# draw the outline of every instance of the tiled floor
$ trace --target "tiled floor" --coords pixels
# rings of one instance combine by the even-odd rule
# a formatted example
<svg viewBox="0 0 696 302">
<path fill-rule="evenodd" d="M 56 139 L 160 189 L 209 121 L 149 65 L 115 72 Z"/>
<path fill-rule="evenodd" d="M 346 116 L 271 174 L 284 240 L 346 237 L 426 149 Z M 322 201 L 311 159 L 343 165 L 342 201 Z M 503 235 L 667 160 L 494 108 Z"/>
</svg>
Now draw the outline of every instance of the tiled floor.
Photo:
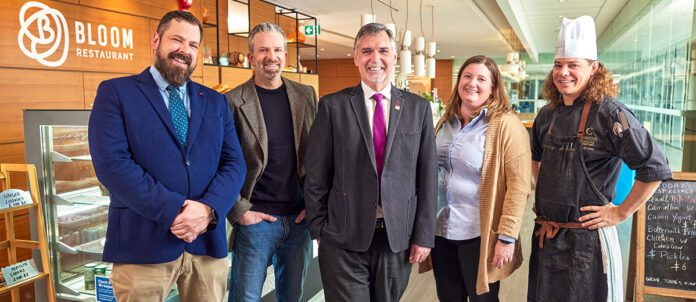
<svg viewBox="0 0 696 302">
<path fill-rule="evenodd" d="M 521 302 L 526 301 L 527 287 L 528 263 L 530 248 L 531 235 L 533 227 L 533 220 L 535 216 L 531 210 L 532 197 L 528 203 L 527 209 L 521 234 L 521 242 L 524 253 L 525 261 L 520 269 L 508 278 L 501 282 L 501 290 L 499 295 L 500 301 L 507 302 Z M 417 266 L 414 266 L 409 285 L 402 299 L 403 302 L 433 302 L 438 301 L 436 294 L 434 279 L 431 272 L 420 274 L 417 273 Z M 618 231 L 620 239 L 624 263 L 624 275 L 626 275 L 629 247 L 631 219 L 630 219 L 618 226 Z M 685 299 L 668 298 L 662 297 L 646 296 L 645 302 L 683 302 Z M 310 301 L 315 302 L 325 301 L 322 292 Z M 626 282 L 625 276 L 623 281 Z"/>
<path fill-rule="evenodd" d="M 500 301 L 507 302 L 518 302 L 526 301 L 527 289 L 528 262 L 530 250 L 531 235 L 533 227 L 533 220 L 535 216 L 531 209 L 532 196 L 529 201 L 521 234 L 521 238 L 522 248 L 524 252 L 525 261 L 522 266 L 515 273 L 505 280 L 501 281 L 501 289 L 499 295 Z M 407 291 L 402 299 L 405 302 L 423 302 L 438 301 L 436 294 L 434 280 L 431 272 L 426 274 L 420 275 L 417 274 L 417 269 L 414 268 Z M 624 263 L 624 276 L 626 275 L 629 247 L 631 221 L 630 219 L 618 226 L 618 231 L 620 239 Z M 646 296 L 645 302 L 661 302 L 676 301 L 683 302 L 685 299 L 668 298 L 662 297 Z M 626 276 L 623 281 L 626 282 Z"/>
</svg>

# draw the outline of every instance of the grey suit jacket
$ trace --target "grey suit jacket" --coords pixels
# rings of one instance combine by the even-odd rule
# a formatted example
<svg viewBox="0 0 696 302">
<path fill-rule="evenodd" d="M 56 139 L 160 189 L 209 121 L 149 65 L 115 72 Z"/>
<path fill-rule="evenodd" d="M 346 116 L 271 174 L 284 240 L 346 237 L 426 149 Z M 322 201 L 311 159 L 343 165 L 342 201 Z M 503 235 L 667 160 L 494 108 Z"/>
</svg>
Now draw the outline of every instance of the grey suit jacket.
<svg viewBox="0 0 696 302">
<path fill-rule="evenodd" d="M 233 207 L 227 215 L 228 219 L 233 226 L 241 216 L 252 207 L 250 200 L 254 187 L 264 171 L 268 160 L 268 140 L 263 113 L 259 101 L 253 78 L 225 94 L 230 105 L 234 117 L 235 125 L 247 166 L 247 173 L 239 196 Z M 307 138 L 317 109 L 317 98 L 314 90 L 311 86 L 305 85 L 282 78 L 289 100 L 293 124 L 298 173 L 301 183 L 305 175 L 302 155 L 306 146 Z"/>
<path fill-rule="evenodd" d="M 362 88 L 358 85 L 324 97 L 319 101 L 319 109 L 313 126 L 310 132 L 305 159 L 306 175 L 304 185 L 306 206 L 312 237 L 344 249 L 356 251 L 365 251 L 369 248 L 374 231 L 379 192 L 390 246 L 393 252 L 403 251 L 413 244 L 432 248 L 434 244 L 435 216 L 437 189 L 437 175 L 436 150 L 430 104 L 420 97 L 393 87 L 384 165 L 380 185 L 377 178 L 372 133 L 367 114 Z"/>
</svg>

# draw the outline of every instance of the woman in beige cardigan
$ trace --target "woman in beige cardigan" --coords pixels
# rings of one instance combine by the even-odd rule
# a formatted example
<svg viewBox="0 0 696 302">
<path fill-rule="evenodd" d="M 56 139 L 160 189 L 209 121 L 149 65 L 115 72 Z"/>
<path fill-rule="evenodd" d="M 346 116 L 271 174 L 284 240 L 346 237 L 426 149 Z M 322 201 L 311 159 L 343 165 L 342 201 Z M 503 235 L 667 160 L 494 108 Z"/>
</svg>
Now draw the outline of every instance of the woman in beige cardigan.
<svg viewBox="0 0 696 302">
<path fill-rule="evenodd" d="M 500 72 L 493 60 L 484 56 L 475 56 L 468 59 L 459 70 L 457 84 L 447 105 L 445 114 L 436 127 L 440 189 L 438 199 L 438 210 L 435 246 L 432 252 L 432 258 L 438 296 L 441 301 L 498 301 L 499 280 L 508 276 L 522 264 L 521 248 L 518 241 L 525 205 L 530 192 L 531 162 L 529 135 L 517 117 L 511 110 Z"/>
</svg>

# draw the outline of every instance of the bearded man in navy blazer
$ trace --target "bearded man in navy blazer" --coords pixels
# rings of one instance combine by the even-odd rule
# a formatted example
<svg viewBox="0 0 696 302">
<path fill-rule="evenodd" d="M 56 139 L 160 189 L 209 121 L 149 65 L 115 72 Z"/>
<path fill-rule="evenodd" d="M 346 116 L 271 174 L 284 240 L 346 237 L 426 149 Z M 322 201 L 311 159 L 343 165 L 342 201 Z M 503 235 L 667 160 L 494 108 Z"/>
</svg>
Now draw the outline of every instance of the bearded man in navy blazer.
<svg viewBox="0 0 696 302">
<path fill-rule="evenodd" d="M 383 24 L 371 23 L 362 27 L 355 38 L 354 61 L 362 78 L 360 84 L 323 97 L 309 135 L 305 160 L 305 200 L 310 234 L 319 241 L 319 262 L 326 301 L 399 301 L 407 286 L 412 263 L 419 263 L 425 260 L 434 243 L 437 180 L 436 151 L 432 117 L 429 103 L 419 96 L 393 87 L 389 81 L 392 68 L 396 61 L 395 37 Z"/>
<path fill-rule="evenodd" d="M 181 301 L 221 301 L 225 295 L 228 272 L 225 215 L 231 209 L 243 183 L 246 169 L 230 109 L 223 95 L 191 81 L 190 76 L 195 68 L 202 35 L 202 25 L 191 13 L 173 10 L 162 18 L 152 40 L 154 63 L 140 74 L 101 82 L 98 89 L 89 123 L 89 143 L 96 175 L 111 195 L 103 260 L 114 263 L 111 279 L 117 301 L 164 301 L 175 282 L 178 287 Z"/>
</svg>

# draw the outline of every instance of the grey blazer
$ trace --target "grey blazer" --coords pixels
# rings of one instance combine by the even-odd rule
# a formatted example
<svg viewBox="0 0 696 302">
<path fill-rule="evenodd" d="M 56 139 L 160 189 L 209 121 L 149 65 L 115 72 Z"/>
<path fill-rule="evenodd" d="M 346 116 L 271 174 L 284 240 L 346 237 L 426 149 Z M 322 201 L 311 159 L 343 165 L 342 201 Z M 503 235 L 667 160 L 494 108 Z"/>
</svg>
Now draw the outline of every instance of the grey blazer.
<svg viewBox="0 0 696 302">
<path fill-rule="evenodd" d="M 251 79 L 227 93 L 225 95 L 231 107 L 237 132 L 247 167 L 247 173 L 239 196 L 227 216 L 228 219 L 233 226 L 242 215 L 253 206 L 249 201 L 255 185 L 263 173 L 268 160 L 268 139 L 263 114 L 256 91 L 253 76 Z M 298 173 L 301 184 L 304 178 L 304 168 L 302 155 L 306 146 L 307 138 L 317 109 L 317 98 L 314 90 L 311 86 L 305 85 L 282 78 L 289 100 L 293 124 Z M 230 238 L 230 248 L 234 239 Z"/>
<path fill-rule="evenodd" d="M 406 250 L 412 244 L 428 247 L 434 246 L 435 215 L 437 191 L 437 175 L 436 150 L 430 104 L 420 97 L 408 92 L 393 88 L 384 164 L 380 188 L 377 177 L 372 136 L 362 89 L 359 85 L 323 97 L 319 103 L 319 109 L 313 126 L 310 132 L 305 159 L 306 178 L 304 183 L 305 201 L 311 236 L 343 249 L 355 251 L 366 251 L 370 246 L 375 226 L 378 197 L 380 193 L 390 248 L 394 252 Z"/>
</svg>

